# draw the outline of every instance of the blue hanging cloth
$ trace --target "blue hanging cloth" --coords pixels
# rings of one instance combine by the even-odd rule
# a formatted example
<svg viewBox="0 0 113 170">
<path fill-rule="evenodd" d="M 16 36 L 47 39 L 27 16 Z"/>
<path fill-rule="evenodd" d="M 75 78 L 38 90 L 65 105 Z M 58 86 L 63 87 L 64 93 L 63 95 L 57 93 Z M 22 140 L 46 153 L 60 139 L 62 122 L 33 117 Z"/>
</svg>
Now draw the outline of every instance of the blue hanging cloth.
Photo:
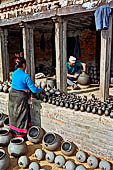
<svg viewBox="0 0 113 170">
<path fill-rule="evenodd" d="M 111 12 L 111 10 L 110 5 L 106 4 L 108 5 L 104 5 L 97 8 L 94 14 L 95 18 L 96 29 L 97 31 L 102 30 L 107 30 L 109 27 L 109 20 Z"/>
</svg>

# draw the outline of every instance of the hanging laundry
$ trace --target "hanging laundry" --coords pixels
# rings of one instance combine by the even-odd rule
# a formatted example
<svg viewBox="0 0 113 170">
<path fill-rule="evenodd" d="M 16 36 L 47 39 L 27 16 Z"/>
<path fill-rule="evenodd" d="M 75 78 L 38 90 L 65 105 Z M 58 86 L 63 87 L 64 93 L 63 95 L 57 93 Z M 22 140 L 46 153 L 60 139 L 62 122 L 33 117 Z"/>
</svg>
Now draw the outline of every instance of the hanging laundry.
<svg viewBox="0 0 113 170">
<path fill-rule="evenodd" d="M 45 51 L 45 44 L 44 33 L 42 33 L 40 43 L 40 49 L 44 51 Z"/>
<path fill-rule="evenodd" d="M 80 42 L 78 34 L 77 37 L 75 39 L 74 54 L 72 55 L 74 56 L 78 59 L 80 59 L 81 56 L 80 51 Z"/>
<path fill-rule="evenodd" d="M 95 12 L 94 15 L 95 15 L 95 19 L 96 29 L 97 31 L 102 30 L 107 30 L 109 27 L 109 20 L 111 12 L 111 9 L 109 5 L 104 5 L 99 7 L 98 7 Z"/>
</svg>

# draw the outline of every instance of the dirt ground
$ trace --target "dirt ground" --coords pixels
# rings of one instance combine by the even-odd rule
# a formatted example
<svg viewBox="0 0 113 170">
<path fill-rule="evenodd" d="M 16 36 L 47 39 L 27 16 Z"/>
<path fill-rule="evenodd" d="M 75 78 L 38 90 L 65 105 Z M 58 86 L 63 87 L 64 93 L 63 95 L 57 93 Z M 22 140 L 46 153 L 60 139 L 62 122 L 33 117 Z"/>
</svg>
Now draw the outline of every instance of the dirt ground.
<svg viewBox="0 0 113 170">
<path fill-rule="evenodd" d="M 61 168 L 56 167 L 55 163 L 49 163 L 45 160 L 41 161 L 37 161 L 35 157 L 34 158 L 34 153 L 36 149 L 40 149 L 38 148 L 45 150 L 46 154 L 48 151 L 44 149 L 42 145 L 40 144 L 34 144 L 28 141 L 27 142 L 28 150 L 26 154 L 29 158 L 30 159 L 30 163 L 34 161 L 38 163 L 39 163 L 41 168 L 44 168 L 48 170 L 64 170 Z M 23 169 L 18 166 L 18 158 L 13 158 L 15 157 L 10 156 L 10 167 L 6 170 L 28 170 L 28 168 Z M 75 162 L 77 167 L 79 165 L 82 163 L 77 162 L 75 156 L 77 151 L 72 155 L 74 156 L 66 156 L 61 153 L 60 149 L 59 147 L 58 151 L 55 151 L 55 154 L 58 155 L 62 155 L 64 156 L 66 160 L 71 160 Z M 86 170 L 91 170 L 93 169 L 89 168 L 87 162 L 83 163 L 82 164 L 88 169 Z M 7 147 L 0 147 L 1 148 L 5 150 L 8 155 L 7 148 Z M 98 170 L 100 169 L 95 169 Z"/>
</svg>

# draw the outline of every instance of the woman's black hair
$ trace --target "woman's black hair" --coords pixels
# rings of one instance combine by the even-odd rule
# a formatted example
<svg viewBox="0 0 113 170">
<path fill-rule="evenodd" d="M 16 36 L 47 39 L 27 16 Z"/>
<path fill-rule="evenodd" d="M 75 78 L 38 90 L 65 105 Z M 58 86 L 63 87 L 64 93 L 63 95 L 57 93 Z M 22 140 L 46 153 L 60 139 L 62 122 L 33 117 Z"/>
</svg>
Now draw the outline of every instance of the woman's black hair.
<svg viewBox="0 0 113 170">
<path fill-rule="evenodd" d="M 26 64 L 26 60 L 23 58 L 18 58 L 16 62 L 15 63 L 15 67 L 16 69 L 19 68 L 23 67 L 23 64 L 27 65 Z"/>
</svg>

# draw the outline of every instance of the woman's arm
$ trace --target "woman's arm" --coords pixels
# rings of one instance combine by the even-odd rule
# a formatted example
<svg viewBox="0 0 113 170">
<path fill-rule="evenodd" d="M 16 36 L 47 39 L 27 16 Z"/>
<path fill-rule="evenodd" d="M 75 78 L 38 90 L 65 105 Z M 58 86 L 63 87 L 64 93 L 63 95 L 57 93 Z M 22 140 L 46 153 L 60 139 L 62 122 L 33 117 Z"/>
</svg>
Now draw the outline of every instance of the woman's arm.
<svg viewBox="0 0 113 170">
<path fill-rule="evenodd" d="M 34 84 L 30 76 L 28 75 L 27 74 L 26 81 L 28 87 L 32 92 L 33 93 L 38 93 L 42 92 L 43 89 L 41 88 L 37 88 Z"/>
<path fill-rule="evenodd" d="M 86 63 L 82 63 L 83 69 L 83 71 L 87 72 L 86 71 Z"/>
</svg>

